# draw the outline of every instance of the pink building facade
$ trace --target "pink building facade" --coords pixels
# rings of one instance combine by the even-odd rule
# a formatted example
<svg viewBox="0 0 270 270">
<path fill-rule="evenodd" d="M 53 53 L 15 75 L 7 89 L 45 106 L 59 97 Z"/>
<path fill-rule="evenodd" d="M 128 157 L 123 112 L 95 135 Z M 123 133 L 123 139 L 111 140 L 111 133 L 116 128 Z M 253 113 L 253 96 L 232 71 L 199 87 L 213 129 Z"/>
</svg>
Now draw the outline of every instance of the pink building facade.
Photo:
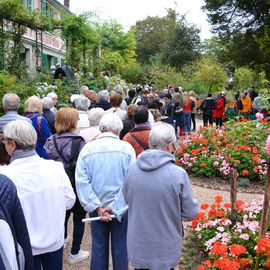
<svg viewBox="0 0 270 270">
<path fill-rule="evenodd" d="M 22 54 L 28 67 L 30 73 L 35 73 L 37 67 L 41 67 L 49 69 L 53 65 L 57 63 L 61 63 L 63 65 L 65 57 L 66 49 L 64 40 L 61 39 L 60 34 L 60 30 L 55 30 L 52 32 L 44 32 L 38 31 L 36 34 L 36 31 L 31 29 L 27 28 L 23 38 L 23 47 Z M 66 12 L 70 12 L 63 5 L 56 0 L 24 0 L 24 3 L 29 10 L 29 11 L 38 9 L 45 16 L 50 16 L 54 18 L 60 19 L 60 10 L 65 10 Z"/>
</svg>

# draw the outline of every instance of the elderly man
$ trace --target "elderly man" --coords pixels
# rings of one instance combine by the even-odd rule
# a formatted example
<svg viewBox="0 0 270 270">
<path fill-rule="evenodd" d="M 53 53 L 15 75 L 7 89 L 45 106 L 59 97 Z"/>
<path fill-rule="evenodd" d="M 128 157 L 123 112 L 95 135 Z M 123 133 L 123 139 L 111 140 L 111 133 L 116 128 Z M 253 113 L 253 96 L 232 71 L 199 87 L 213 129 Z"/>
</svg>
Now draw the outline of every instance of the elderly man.
<svg viewBox="0 0 270 270">
<path fill-rule="evenodd" d="M 95 107 L 100 108 L 101 108 L 106 111 L 107 110 L 111 108 L 111 105 L 109 101 L 109 92 L 107 90 L 103 90 L 98 93 L 97 104 L 96 102 Z"/>
<path fill-rule="evenodd" d="M 58 103 L 58 96 L 55 92 L 51 92 L 47 94 L 47 97 L 50 97 L 52 100 L 52 106 L 50 110 L 54 113 L 58 112 L 57 111 L 57 108 L 56 107 Z"/>
<path fill-rule="evenodd" d="M 128 265 L 126 243 L 127 217 L 126 216 L 127 206 L 122 195 L 121 189 L 132 161 L 135 161 L 135 152 L 131 145 L 119 139 L 119 134 L 123 126 L 122 122 L 116 114 L 111 113 L 105 115 L 101 118 L 99 126 L 101 133 L 95 140 L 85 145 L 81 152 L 77 161 L 76 172 L 76 188 L 79 199 L 86 212 L 89 212 L 91 217 L 100 216 L 102 221 L 97 221 L 91 224 L 92 236 L 92 256 L 90 270 L 108 270 L 109 264 L 109 240 L 111 235 L 111 243 L 113 264 L 113 268 L 117 270 L 128 270 Z M 112 220 L 109 214 L 113 214 L 118 218 Z"/>
<path fill-rule="evenodd" d="M 42 97 L 42 101 L 43 115 L 47 120 L 50 128 L 53 134 L 55 133 L 55 126 L 54 128 L 55 120 L 55 112 L 54 114 L 51 110 L 53 106 L 53 100 L 49 97 L 48 96 L 43 98 Z"/>
<path fill-rule="evenodd" d="M 37 134 L 33 126 L 25 121 L 17 120 L 11 122 L 4 127 L 4 140 L 6 150 L 11 157 L 11 163 L 6 166 L 0 167 L 0 173 L 5 175 L 11 179 L 16 186 L 18 194 L 23 210 L 30 238 L 34 260 L 34 269 L 39 269 L 50 270 L 62 270 L 63 258 L 64 232 L 64 226 L 66 210 L 71 208 L 75 202 L 75 195 L 69 179 L 63 167 L 62 163 L 51 160 L 46 160 L 38 156 L 35 150 L 35 146 L 37 141 Z"/>
<path fill-rule="evenodd" d="M 31 122 L 31 120 L 29 118 L 22 116 L 18 114 L 18 110 L 20 105 L 20 100 L 19 96 L 13 93 L 8 93 L 3 96 L 2 103 L 5 114 L 1 117 L 0 118 L 0 133 L 3 133 L 3 127 L 8 123 L 11 121 L 18 120 L 24 120 L 29 122 L 30 124 Z"/>
<path fill-rule="evenodd" d="M 140 154 L 135 164 L 130 168 L 127 179 L 124 184 L 123 189 L 124 196 L 129 207 L 128 218 L 128 232 L 127 236 L 128 256 L 132 266 L 138 269 L 158 269 L 166 270 L 171 269 L 179 264 L 181 252 L 183 232 L 182 221 L 190 221 L 195 217 L 198 211 L 198 202 L 193 198 L 191 187 L 188 176 L 185 170 L 175 165 L 175 158 L 171 153 L 175 151 L 174 143 L 176 140 L 175 132 L 173 126 L 165 123 L 157 123 L 152 129 L 150 133 L 149 142 L 150 150 L 144 152 Z"/>
<path fill-rule="evenodd" d="M 91 103 L 89 99 L 84 96 L 80 96 L 74 99 L 74 105 L 77 110 L 79 114 L 79 119 L 77 125 L 76 133 L 79 134 L 81 130 L 91 127 L 88 119 L 88 109 Z"/>
</svg>

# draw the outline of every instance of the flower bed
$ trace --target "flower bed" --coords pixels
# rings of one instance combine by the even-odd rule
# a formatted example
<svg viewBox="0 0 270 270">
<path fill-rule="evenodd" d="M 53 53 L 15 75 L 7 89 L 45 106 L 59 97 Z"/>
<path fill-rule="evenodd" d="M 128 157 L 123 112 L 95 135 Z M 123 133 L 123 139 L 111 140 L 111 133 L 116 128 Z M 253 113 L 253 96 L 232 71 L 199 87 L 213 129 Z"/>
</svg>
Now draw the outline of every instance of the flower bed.
<svg viewBox="0 0 270 270">
<path fill-rule="evenodd" d="M 217 129 L 212 126 L 201 128 L 198 134 L 192 134 L 191 136 L 185 137 L 182 140 L 177 151 L 177 157 L 176 162 L 178 164 L 189 172 L 209 177 L 218 176 L 228 178 L 232 167 L 236 169 L 239 177 L 243 177 L 255 180 L 264 179 L 267 172 L 267 167 L 266 163 L 267 155 L 265 149 L 265 141 L 267 137 L 267 130 L 269 127 L 269 123 L 263 119 L 258 121 L 242 121 L 240 122 L 230 121 L 225 124 L 223 129 Z"/>
<path fill-rule="evenodd" d="M 196 236 L 201 249 L 205 252 L 206 258 L 196 270 L 217 269 L 226 270 L 249 269 L 266 269 L 270 268 L 270 238 L 268 233 L 265 238 L 258 239 L 260 227 L 260 223 L 262 208 L 262 202 L 254 202 L 249 204 L 239 200 L 237 202 L 237 219 L 233 225 L 230 219 L 231 207 L 230 203 L 223 203 L 222 196 L 216 196 L 215 201 L 211 206 L 206 204 L 201 204 L 201 210 L 192 223 L 192 229 Z"/>
</svg>

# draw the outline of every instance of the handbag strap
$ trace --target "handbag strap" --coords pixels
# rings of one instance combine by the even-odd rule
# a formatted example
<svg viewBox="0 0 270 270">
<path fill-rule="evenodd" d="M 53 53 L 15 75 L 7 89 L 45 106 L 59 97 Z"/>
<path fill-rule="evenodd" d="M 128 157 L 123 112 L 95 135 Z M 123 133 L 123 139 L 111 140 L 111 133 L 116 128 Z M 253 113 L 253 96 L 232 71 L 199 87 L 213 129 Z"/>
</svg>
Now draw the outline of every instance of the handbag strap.
<svg viewBox="0 0 270 270">
<path fill-rule="evenodd" d="M 38 116 L 37 119 L 37 125 L 40 137 L 43 145 L 45 144 L 45 141 L 42 133 L 41 124 L 41 120 L 42 116 Z"/>
<path fill-rule="evenodd" d="M 149 146 L 145 144 L 136 136 L 135 136 L 133 132 L 130 132 L 131 137 L 145 150 L 149 149 Z"/>
<path fill-rule="evenodd" d="M 64 156 L 62 152 L 60 151 L 57 145 L 56 139 L 56 135 L 53 135 L 53 140 L 55 148 L 58 154 L 66 164 L 68 161 Z"/>
</svg>

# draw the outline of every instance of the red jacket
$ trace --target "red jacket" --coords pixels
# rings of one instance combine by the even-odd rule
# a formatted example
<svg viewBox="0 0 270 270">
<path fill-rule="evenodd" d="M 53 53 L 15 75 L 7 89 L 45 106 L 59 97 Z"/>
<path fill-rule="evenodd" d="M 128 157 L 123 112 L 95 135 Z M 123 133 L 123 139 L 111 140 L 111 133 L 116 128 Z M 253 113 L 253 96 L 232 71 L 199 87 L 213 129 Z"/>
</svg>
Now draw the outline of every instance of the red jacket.
<svg viewBox="0 0 270 270">
<path fill-rule="evenodd" d="M 218 100 L 216 102 L 216 107 L 213 112 L 213 118 L 222 118 L 223 116 L 224 111 L 225 103 L 223 98 L 218 98 Z"/>
</svg>

